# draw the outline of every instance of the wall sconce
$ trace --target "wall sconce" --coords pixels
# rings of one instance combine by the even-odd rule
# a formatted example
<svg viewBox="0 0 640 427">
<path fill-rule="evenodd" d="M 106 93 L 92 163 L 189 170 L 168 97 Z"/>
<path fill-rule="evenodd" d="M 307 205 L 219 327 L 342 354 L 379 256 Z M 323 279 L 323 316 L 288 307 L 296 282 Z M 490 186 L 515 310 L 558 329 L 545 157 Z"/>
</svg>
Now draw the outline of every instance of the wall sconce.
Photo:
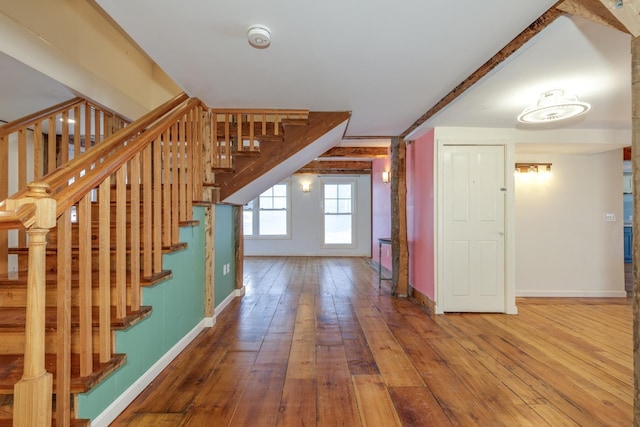
<svg viewBox="0 0 640 427">
<path fill-rule="evenodd" d="M 382 182 L 385 183 L 389 183 L 390 177 L 390 172 L 388 171 L 383 171 L 382 174 Z"/>
<path fill-rule="evenodd" d="M 303 182 L 301 183 L 302 189 L 302 191 L 306 193 L 306 192 L 310 192 L 310 182 Z"/>
<path fill-rule="evenodd" d="M 515 173 L 551 173 L 551 163 L 515 163 Z"/>
</svg>

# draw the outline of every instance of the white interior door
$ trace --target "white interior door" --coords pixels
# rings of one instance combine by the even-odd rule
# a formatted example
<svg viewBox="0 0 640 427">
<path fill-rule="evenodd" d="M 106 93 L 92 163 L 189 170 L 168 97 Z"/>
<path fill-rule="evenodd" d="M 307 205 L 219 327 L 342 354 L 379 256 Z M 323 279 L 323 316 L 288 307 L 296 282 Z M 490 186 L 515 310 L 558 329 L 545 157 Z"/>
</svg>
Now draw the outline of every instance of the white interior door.
<svg viewBox="0 0 640 427">
<path fill-rule="evenodd" d="M 444 145 L 443 150 L 443 193 L 444 225 L 443 230 L 444 256 L 443 311 L 452 312 L 505 312 L 505 245 L 504 241 L 505 223 L 505 150 L 503 146 L 460 146 Z"/>
</svg>

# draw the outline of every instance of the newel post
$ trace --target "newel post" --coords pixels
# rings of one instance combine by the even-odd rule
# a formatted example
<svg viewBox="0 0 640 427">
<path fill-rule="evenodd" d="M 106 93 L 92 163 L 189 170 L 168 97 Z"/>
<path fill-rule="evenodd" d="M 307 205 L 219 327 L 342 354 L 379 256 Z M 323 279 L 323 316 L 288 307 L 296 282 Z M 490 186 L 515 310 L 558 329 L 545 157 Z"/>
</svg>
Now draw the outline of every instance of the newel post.
<svg viewBox="0 0 640 427">
<path fill-rule="evenodd" d="M 14 387 L 14 427 L 33 426 L 50 426 L 52 411 L 52 375 L 45 370 L 45 278 L 46 268 L 45 264 L 47 237 L 50 228 L 54 227 L 56 223 L 56 200 L 49 197 L 48 191 L 49 187 L 47 183 L 30 183 L 29 192 L 25 198 L 17 200 L 7 199 L 7 208 L 16 209 L 25 204 L 36 204 L 35 223 L 26 231 L 28 238 L 28 288 L 27 292 L 26 341 L 24 359 L 24 369 L 22 378 Z"/>
</svg>

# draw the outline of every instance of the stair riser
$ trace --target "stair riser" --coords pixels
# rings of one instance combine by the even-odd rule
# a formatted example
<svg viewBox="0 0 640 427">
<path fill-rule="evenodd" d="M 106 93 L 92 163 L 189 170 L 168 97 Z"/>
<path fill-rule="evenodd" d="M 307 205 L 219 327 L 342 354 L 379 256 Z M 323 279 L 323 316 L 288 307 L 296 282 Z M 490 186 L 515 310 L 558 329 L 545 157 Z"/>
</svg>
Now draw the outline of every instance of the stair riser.
<svg viewBox="0 0 640 427">
<path fill-rule="evenodd" d="M 46 267 L 47 271 L 57 271 L 57 257 L 54 255 L 47 255 L 46 260 Z M 28 255 L 18 255 L 18 271 L 26 271 L 28 267 Z M 71 271 L 79 271 L 79 258 L 77 254 L 72 254 L 71 259 Z M 117 264 L 116 255 L 111 252 L 110 259 L 110 270 L 115 272 Z M 95 253 L 91 260 L 91 269 L 95 271 L 99 270 L 99 261 Z M 127 253 L 126 264 L 127 271 L 130 270 L 130 258 Z M 140 265 L 143 266 L 143 257 L 141 254 L 140 259 Z"/>
<path fill-rule="evenodd" d="M 0 354 L 20 354 L 24 352 L 25 344 L 25 337 L 24 332 L 2 332 L 2 340 L 0 340 Z M 56 354 L 57 344 L 57 336 L 55 331 L 47 331 L 45 337 L 45 352 L 51 354 Z M 71 338 L 71 352 L 77 355 L 80 351 L 80 340 L 78 335 L 78 331 L 73 331 Z M 99 340 L 97 332 L 93 331 L 92 335 L 93 352 L 98 354 L 99 350 L 98 345 Z M 111 337 L 112 347 L 115 340 L 115 332 L 111 331 Z"/>
<path fill-rule="evenodd" d="M 27 290 L 26 287 L 10 289 L 2 288 L 0 285 L 0 307 L 26 307 Z M 47 307 L 53 307 L 57 306 L 56 302 L 57 296 L 57 290 L 52 286 L 47 287 L 45 303 Z M 73 286 L 71 296 L 71 305 L 75 307 L 79 306 L 79 289 Z M 99 300 L 99 289 L 94 287 L 92 290 L 92 303 L 94 306 L 98 306 Z M 115 306 L 116 291 L 114 287 L 111 290 L 111 305 Z M 131 291 L 129 287 L 127 287 L 127 305 L 131 306 Z"/>
<path fill-rule="evenodd" d="M 100 226 L 94 222 L 91 227 L 90 235 L 91 245 L 95 248 L 97 248 L 99 243 Z M 58 236 L 57 229 L 53 229 L 49 232 L 48 239 L 48 245 L 55 247 L 58 241 Z M 78 245 L 78 225 L 73 223 L 72 227 L 71 242 L 72 246 L 77 247 Z M 110 227 L 110 241 L 113 246 L 116 242 L 116 226 L 115 222 L 111 222 Z M 130 235 L 130 223 L 127 222 L 126 227 L 126 240 L 129 241 Z M 139 224 L 141 234 L 142 234 L 144 223 Z"/>
</svg>

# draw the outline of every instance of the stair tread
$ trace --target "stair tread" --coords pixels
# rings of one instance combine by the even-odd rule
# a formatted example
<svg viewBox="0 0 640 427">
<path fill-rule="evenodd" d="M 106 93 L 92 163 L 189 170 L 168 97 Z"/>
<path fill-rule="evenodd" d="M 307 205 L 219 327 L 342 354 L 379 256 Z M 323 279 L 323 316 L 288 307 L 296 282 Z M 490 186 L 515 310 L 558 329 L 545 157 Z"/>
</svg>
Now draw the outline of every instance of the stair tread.
<svg viewBox="0 0 640 427">
<path fill-rule="evenodd" d="M 256 135 L 254 138 L 260 142 L 283 142 L 284 140 L 284 135 L 280 134 L 281 135 Z"/>
<path fill-rule="evenodd" d="M 0 274 L 0 289 L 8 287 L 14 287 L 16 288 L 25 287 L 27 283 L 27 271 L 20 271 L 6 274 Z M 164 270 L 161 272 L 145 277 L 142 271 L 140 273 L 140 286 L 151 286 L 163 281 L 171 278 L 172 274 L 171 270 Z M 57 272 L 53 271 L 47 271 L 45 278 L 46 286 L 55 286 L 57 283 Z M 76 271 L 72 271 L 71 282 L 72 287 L 79 287 L 79 273 Z M 98 271 L 92 271 L 92 287 L 99 287 Z M 115 282 L 116 271 L 111 271 L 111 282 Z M 126 277 L 127 284 L 131 282 L 130 278 L 131 274 L 127 270 Z"/>
<path fill-rule="evenodd" d="M 248 148 L 245 150 L 237 151 L 233 150 L 232 155 L 235 157 L 260 157 L 261 154 L 259 150 L 249 150 Z"/>
<path fill-rule="evenodd" d="M 170 245 L 172 246 L 162 246 L 162 251 L 166 253 L 169 252 L 174 252 L 183 250 L 187 248 L 188 244 L 184 242 L 180 242 Z M 28 247 L 9 247 L 9 254 L 15 254 L 28 253 Z M 52 254 L 56 253 L 57 249 L 56 245 L 51 243 L 47 245 L 46 251 L 48 254 Z M 75 253 L 79 252 L 79 247 L 75 246 L 72 246 L 71 251 Z M 110 251 L 114 252 L 116 248 L 110 245 Z M 98 249 L 97 243 L 94 245 L 92 245 L 92 249 Z M 193 222 L 185 221 L 189 223 L 190 226 L 194 226 Z M 144 252 L 143 248 L 140 248 L 140 252 L 143 253 Z M 127 253 L 130 253 L 130 248 L 127 248 Z M 198 222 L 196 219 L 195 223 L 196 226 Z"/>
<path fill-rule="evenodd" d="M 26 312 L 25 307 L 0 307 L 0 332 L 21 332 L 25 330 Z M 142 306 L 138 311 L 132 311 L 130 307 L 127 307 L 127 312 L 124 318 L 116 318 L 116 314 L 115 307 L 111 307 L 111 327 L 115 330 L 124 329 L 147 317 L 151 312 L 151 306 Z M 46 307 L 45 312 L 45 328 L 49 331 L 55 331 L 57 328 L 56 322 L 57 316 L 57 311 L 56 307 Z M 77 307 L 72 307 L 71 312 L 71 328 L 78 328 L 80 323 L 79 315 L 79 311 Z M 94 327 L 99 325 L 99 307 L 92 307 L 92 323 Z"/>
<path fill-rule="evenodd" d="M 90 427 L 90 419 L 70 419 L 70 427 Z M 13 427 L 13 419 L 0 419 L 0 427 Z M 52 419 L 51 427 L 56 427 L 57 425 L 56 420 Z"/>
<path fill-rule="evenodd" d="M 309 121 L 308 122 L 308 118 L 285 118 L 281 119 L 281 124 L 284 125 L 308 125 Z"/>
<path fill-rule="evenodd" d="M 93 354 L 93 373 L 85 377 L 80 377 L 80 360 L 79 355 L 71 354 L 71 393 L 82 393 L 88 391 L 104 378 L 113 372 L 125 363 L 126 359 L 126 355 L 122 354 L 114 354 L 109 361 L 103 363 L 99 363 L 99 355 Z M 19 381 L 22 376 L 24 363 L 24 359 L 23 355 L 0 355 L 0 394 L 13 394 L 14 385 Z M 54 375 L 54 390 L 55 392 L 56 354 L 45 354 L 45 369 Z"/>
</svg>

